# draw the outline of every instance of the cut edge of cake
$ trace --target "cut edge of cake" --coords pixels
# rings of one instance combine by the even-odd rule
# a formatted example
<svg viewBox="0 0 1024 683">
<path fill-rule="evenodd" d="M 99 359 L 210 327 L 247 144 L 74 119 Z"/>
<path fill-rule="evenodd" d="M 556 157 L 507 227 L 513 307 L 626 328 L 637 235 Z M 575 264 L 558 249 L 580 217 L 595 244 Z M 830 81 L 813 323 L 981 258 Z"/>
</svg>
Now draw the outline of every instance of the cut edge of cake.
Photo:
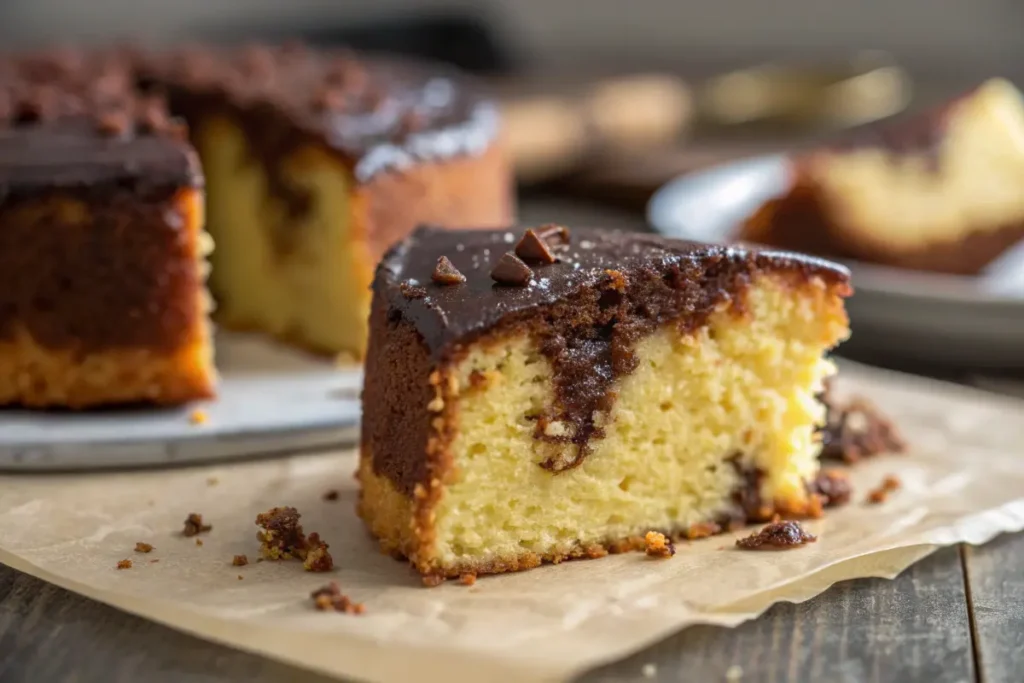
<svg viewBox="0 0 1024 683">
<path fill-rule="evenodd" d="M 644 534 L 653 529 L 680 539 L 778 515 L 811 516 L 821 513 L 813 488 L 820 446 L 816 433 L 825 416 L 817 395 L 834 368 L 824 354 L 849 334 L 842 298 L 850 292 L 845 277 L 783 268 L 778 272 L 752 271 L 748 282 L 718 303 L 702 324 L 690 330 L 677 319 L 663 321 L 635 343 L 636 369 L 616 380 L 613 405 L 594 421 L 603 432 L 583 459 L 576 446 L 557 439 L 568 427 L 555 421 L 542 423 L 542 431 L 556 439 L 537 439 L 538 417 L 552 401 L 551 365 L 533 333 L 512 333 L 502 324 L 452 345 L 448 354 L 433 356 L 418 328 L 379 296 L 374 305 L 364 399 L 364 432 L 358 476 L 362 488 L 358 511 L 386 552 L 405 558 L 430 582 L 459 576 L 523 570 L 546 563 L 641 548 Z M 548 464 L 563 458 L 569 449 L 571 465 L 555 472 Z M 731 258 L 746 259 L 747 255 L 733 251 Z M 772 257 L 761 256 L 762 269 Z"/>
</svg>

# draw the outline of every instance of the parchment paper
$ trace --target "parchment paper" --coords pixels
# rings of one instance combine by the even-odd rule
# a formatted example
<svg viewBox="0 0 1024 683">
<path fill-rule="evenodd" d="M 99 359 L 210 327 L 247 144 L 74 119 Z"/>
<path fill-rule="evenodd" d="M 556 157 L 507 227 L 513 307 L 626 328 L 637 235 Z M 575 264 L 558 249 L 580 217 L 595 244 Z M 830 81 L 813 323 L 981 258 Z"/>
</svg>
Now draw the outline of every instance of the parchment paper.
<svg viewBox="0 0 1024 683">
<path fill-rule="evenodd" d="M 242 464 L 152 472 L 0 477 L 0 562 L 95 599 L 200 636 L 329 673 L 376 681 L 453 681 L 562 680 L 595 665 L 625 655 L 686 626 L 699 623 L 733 626 L 760 613 L 774 602 L 807 600 L 839 580 L 868 576 L 891 577 L 939 546 L 958 542 L 983 543 L 999 533 L 1024 529 L 1024 401 L 844 364 L 838 390 L 866 394 L 897 419 L 912 448 L 908 454 L 882 457 L 853 468 L 854 502 L 807 525 L 820 538 L 816 544 L 784 552 L 744 552 L 733 549 L 736 533 L 680 545 L 676 557 L 660 561 L 636 553 L 542 568 L 520 574 L 481 578 L 472 588 L 453 583 L 427 590 L 404 564 L 380 554 L 355 515 L 354 452 L 340 452 Z M 298 507 L 307 531 L 318 531 L 329 542 L 338 568 L 330 574 L 311 574 L 297 562 L 257 562 L 255 515 L 276 504 Z M 330 579 L 338 580 L 346 593 L 367 606 L 363 616 L 315 612 L 308 595 Z M 899 476 L 904 486 L 882 505 L 865 505 L 866 493 L 890 473 Z M 213 527 L 200 546 L 179 534 L 186 514 L 199 511 Z M 150 555 L 132 552 L 138 540 L 156 546 Z M 235 554 L 248 554 L 249 566 L 230 566 Z M 334 503 L 322 499 L 332 487 L 341 493 Z M 114 568 L 125 557 L 134 561 L 131 570 Z"/>
</svg>

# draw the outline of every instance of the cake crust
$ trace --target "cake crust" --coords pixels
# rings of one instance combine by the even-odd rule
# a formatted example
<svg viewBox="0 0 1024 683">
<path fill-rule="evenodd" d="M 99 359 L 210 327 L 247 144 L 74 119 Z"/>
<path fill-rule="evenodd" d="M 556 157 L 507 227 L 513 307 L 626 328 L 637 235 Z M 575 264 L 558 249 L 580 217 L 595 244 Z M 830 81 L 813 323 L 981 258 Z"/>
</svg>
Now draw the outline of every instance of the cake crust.
<svg viewBox="0 0 1024 683">
<path fill-rule="evenodd" d="M 763 302 L 750 300 L 745 293 L 769 273 L 777 294 L 791 287 L 802 292 L 836 322 L 823 325 L 826 347 L 846 333 L 840 298 L 850 292 L 844 269 L 815 259 L 786 254 L 725 249 L 642 236 L 574 229 L 571 241 L 555 251 L 559 263 L 533 266 L 534 279 L 527 287 L 506 287 L 493 269 L 515 246 L 519 231 L 444 233 L 423 229 L 389 253 L 378 268 L 364 391 L 359 512 L 387 552 L 407 557 L 427 577 L 446 577 L 527 569 L 543 563 L 644 547 L 643 534 L 653 527 L 532 547 L 496 551 L 483 558 L 443 559 L 438 549 L 451 524 L 442 508 L 463 476 L 477 447 L 486 460 L 487 438 L 479 446 L 466 443 L 465 424 L 474 402 L 496 400 L 503 381 L 532 383 L 510 367 L 501 372 L 484 368 L 488 357 L 511 362 L 527 348 L 527 367 L 551 366 L 552 402 L 528 407 L 515 430 L 532 441 L 538 467 L 507 476 L 536 478 L 539 484 L 584 468 L 588 479 L 614 456 L 604 452 L 601 463 L 591 463 L 591 447 L 603 447 L 608 427 L 620 402 L 639 400 L 628 379 L 637 372 L 645 372 L 651 350 L 670 339 L 707 338 L 706 320 L 716 319 L 728 329 L 732 319 L 743 320 Z M 737 452 L 714 477 L 727 490 L 708 499 L 696 515 L 654 529 L 677 538 L 688 537 L 695 523 L 719 530 L 749 520 L 765 520 L 777 512 L 801 515 L 820 513 L 821 503 L 808 488 L 814 472 L 768 481 L 749 454 Z M 455 286 L 433 282 L 431 277 L 442 255 L 467 279 Z M 804 434 L 810 445 L 811 423 Z"/>
</svg>

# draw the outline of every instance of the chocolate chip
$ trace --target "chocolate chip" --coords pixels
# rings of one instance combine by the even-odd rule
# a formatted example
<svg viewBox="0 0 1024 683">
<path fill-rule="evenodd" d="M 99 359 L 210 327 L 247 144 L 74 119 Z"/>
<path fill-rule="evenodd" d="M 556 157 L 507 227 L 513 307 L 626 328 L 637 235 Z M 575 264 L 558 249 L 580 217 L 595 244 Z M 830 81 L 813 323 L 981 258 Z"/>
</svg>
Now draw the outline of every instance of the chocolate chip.
<svg viewBox="0 0 1024 683">
<path fill-rule="evenodd" d="M 113 110 L 98 114 L 96 121 L 96 129 L 102 135 L 108 137 L 119 137 L 124 135 L 128 131 L 130 124 L 129 116 L 122 110 Z"/>
<path fill-rule="evenodd" d="M 527 229 L 515 249 L 515 254 L 527 262 L 536 262 L 544 264 L 550 264 L 554 263 L 558 260 L 552 253 L 545 241 L 532 229 Z"/>
<path fill-rule="evenodd" d="M 524 286 L 528 284 L 532 278 L 533 273 L 529 266 L 511 252 L 504 253 L 491 272 L 491 277 L 499 284 L 513 286 Z"/>
<path fill-rule="evenodd" d="M 464 283 L 467 278 L 460 272 L 459 272 L 447 257 L 441 256 L 438 260 L 435 268 L 432 274 L 432 280 L 437 283 L 443 285 L 454 285 Z"/>
<path fill-rule="evenodd" d="M 545 224 L 535 229 L 539 237 L 550 247 L 565 245 L 569 244 L 570 235 L 568 227 L 553 224 Z"/>
</svg>

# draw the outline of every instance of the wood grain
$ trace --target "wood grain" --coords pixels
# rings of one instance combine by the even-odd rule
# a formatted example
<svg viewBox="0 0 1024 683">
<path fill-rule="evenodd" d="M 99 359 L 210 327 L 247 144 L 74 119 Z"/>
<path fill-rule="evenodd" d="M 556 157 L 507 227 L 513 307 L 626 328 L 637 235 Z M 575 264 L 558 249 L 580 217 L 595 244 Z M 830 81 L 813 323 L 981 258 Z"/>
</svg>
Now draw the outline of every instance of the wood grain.
<svg viewBox="0 0 1024 683">
<path fill-rule="evenodd" d="M 945 683 L 974 680 L 969 622 L 961 560 L 956 548 L 940 551 L 892 581 L 860 580 L 837 585 L 821 596 L 800 605 L 779 604 L 761 618 L 733 630 L 701 627 L 687 630 L 634 657 L 587 674 L 580 680 L 585 683 L 616 681 L 722 681 L 732 667 L 740 667 L 743 682 L 820 681 L 923 681 Z M 123 681 L 250 683 L 301 680 L 305 683 L 326 683 L 331 680 L 194 638 L 79 597 L 5 567 L 0 567 L 0 683 L 119 683 Z M 993 664 L 997 673 L 1013 665 L 1012 650 L 1005 650 L 1003 665 Z M 1013 550 L 1024 554 L 1024 539 Z"/>
<path fill-rule="evenodd" d="M 965 547 L 963 557 L 975 638 L 975 645 L 980 680 L 990 683 L 1021 680 L 1021 662 L 1024 655 L 1024 534 L 1002 536 L 982 547 Z"/>
<path fill-rule="evenodd" d="M 946 548 L 919 563 L 893 581 L 870 579 L 841 583 L 815 599 L 798 605 L 778 604 L 757 620 L 733 629 L 702 627 L 690 629 L 634 657 L 593 672 L 582 680 L 590 682 L 629 681 L 725 681 L 730 668 L 742 675 L 741 683 L 819 681 L 862 683 L 867 682 L 926 681 L 930 683 L 950 683 L 974 680 L 971 638 L 964 585 L 957 548 Z M 653 677 L 645 677 L 644 666 L 652 663 L 657 667 Z"/>
</svg>

